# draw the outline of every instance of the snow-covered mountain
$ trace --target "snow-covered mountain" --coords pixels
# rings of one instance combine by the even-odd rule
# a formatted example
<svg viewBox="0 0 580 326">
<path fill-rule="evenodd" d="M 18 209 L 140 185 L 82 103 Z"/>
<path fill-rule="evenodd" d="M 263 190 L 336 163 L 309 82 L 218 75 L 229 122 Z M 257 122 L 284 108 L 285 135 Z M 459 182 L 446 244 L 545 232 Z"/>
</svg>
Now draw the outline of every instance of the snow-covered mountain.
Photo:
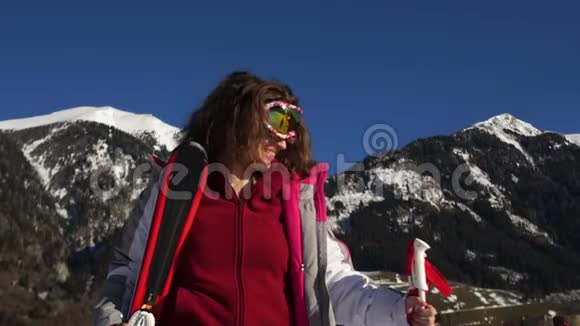
<svg viewBox="0 0 580 326">
<path fill-rule="evenodd" d="M 143 133 L 151 133 L 157 141 L 159 145 L 164 145 L 169 151 L 176 147 L 179 134 L 179 129 L 162 121 L 150 114 L 137 114 L 116 109 L 112 107 L 88 107 L 77 107 L 65 110 L 54 112 L 50 114 L 28 118 L 8 120 L 0 122 L 0 129 L 9 130 L 20 130 L 57 123 L 80 121 L 90 121 L 99 123 L 110 126 L 135 136 L 139 136 Z"/>
<path fill-rule="evenodd" d="M 107 204 L 124 196 L 116 196 L 122 192 L 128 192 L 129 201 L 136 198 L 144 187 L 147 180 L 135 175 L 132 171 L 146 162 L 146 153 L 166 153 L 178 145 L 179 129 L 163 122 L 150 114 L 136 114 L 119 110 L 111 107 L 78 107 L 41 116 L 0 122 L 0 128 L 13 138 L 21 147 L 22 153 L 37 174 L 43 187 L 53 198 L 58 214 L 70 224 L 74 224 L 83 219 L 78 213 L 78 207 L 88 201 L 95 203 L 94 208 L 98 207 L 97 203 Z M 89 228 L 76 228 L 74 232 L 80 232 L 73 236 L 77 248 L 93 245 L 123 223 L 125 215 L 111 214 Z M 113 187 L 107 191 L 95 186 L 109 178 Z M 108 210 L 100 210 L 94 214 L 100 215 Z M 136 179 L 143 182 L 135 184 Z"/>
<path fill-rule="evenodd" d="M 157 171 L 153 170 L 148 158 L 149 152 L 167 158 L 169 150 L 175 146 L 179 131 L 150 115 L 140 115 L 109 108 L 94 108 L 84 107 L 57 112 L 44 116 L 0 122 L 0 199 L 2 203 L 0 211 L 0 245 L 3 249 L 0 258 L 0 299 L 13 300 L 21 304 L 0 307 L 0 324 L 31 324 L 30 320 L 41 318 L 41 324 L 61 323 L 56 320 L 82 320 L 78 324 L 87 324 L 96 284 L 104 277 L 112 239 L 120 230 L 134 206 L 134 201 Z M 42 306 L 50 307 L 50 315 L 39 315 Z"/>
<path fill-rule="evenodd" d="M 513 288 L 533 292 L 561 289 L 570 286 L 580 287 L 580 277 L 565 270 L 580 270 L 580 175 L 580 147 L 560 134 L 543 131 L 509 114 L 502 114 L 448 136 L 441 136 L 418 140 L 398 151 L 370 156 L 347 171 L 329 179 L 326 188 L 328 215 L 336 220 L 338 229 L 351 248 L 355 263 L 364 269 L 404 271 L 404 255 L 395 253 L 404 253 L 406 241 L 414 237 L 419 237 L 433 244 L 432 258 L 441 265 L 444 273 L 453 279 L 481 285 Z M 556 270 L 560 274 L 555 280 L 552 275 Z"/>
</svg>

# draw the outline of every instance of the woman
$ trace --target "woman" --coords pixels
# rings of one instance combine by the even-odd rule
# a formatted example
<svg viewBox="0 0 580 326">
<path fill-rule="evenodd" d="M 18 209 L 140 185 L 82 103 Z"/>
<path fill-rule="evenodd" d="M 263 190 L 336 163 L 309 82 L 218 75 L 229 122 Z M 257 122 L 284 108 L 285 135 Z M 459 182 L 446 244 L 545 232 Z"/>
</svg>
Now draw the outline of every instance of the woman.
<svg viewBox="0 0 580 326">
<path fill-rule="evenodd" d="M 235 72 L 226 77 L 210 94 L 199 109 L 194 112 L 187 127 L 184 142 L 192 142 L 204 149 L 208 160 L 206 183 L 193 214 L 195 221 L 187 232 L 181 249 L 175 256 L 167 291 L 160 300 L 157 318 L 160 325 L 288 325 L 311 326 L 320 325 L 434 325 L 436 310 L 416 297 L 372 285 L 367 277 L 353 269 L 347 251 L 327 228 L 324 185 L 328 165 L 314 163 L 308 133 L 297 99 L 286 85 L 262 79 L 245 72 Z M 96 307 L 95 325 L 116 325 L 128 319 L 129 305 L 139 271 L 153 207 L 161 194 L 159 182 L 153 182 L 142 195 L 140 205 L 126 225 L 121 243 L 117 246 L 105 285 L 103 298 Z"/>
</svg>

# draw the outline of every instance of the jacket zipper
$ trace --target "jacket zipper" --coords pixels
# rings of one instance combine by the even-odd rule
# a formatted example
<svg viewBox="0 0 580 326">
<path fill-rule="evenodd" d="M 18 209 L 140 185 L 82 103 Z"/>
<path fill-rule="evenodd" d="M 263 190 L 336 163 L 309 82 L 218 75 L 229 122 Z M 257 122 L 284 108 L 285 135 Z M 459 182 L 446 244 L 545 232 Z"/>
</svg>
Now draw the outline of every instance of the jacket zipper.
<svg viewBox="0 0 580 326">
<path fill-rule="evenodd" d="M 236 255 L 237 271 L 238 299 L 238 314 L 236 317 L 236 325 L 244 325 L 244 292 L 242 274 L 243 250 L 243 212 L 244 208 L 243 205 L 243 201 L 235 194 L 237 207 L 236 222 L 237 240 L 236 247 Z"/>
</svg>

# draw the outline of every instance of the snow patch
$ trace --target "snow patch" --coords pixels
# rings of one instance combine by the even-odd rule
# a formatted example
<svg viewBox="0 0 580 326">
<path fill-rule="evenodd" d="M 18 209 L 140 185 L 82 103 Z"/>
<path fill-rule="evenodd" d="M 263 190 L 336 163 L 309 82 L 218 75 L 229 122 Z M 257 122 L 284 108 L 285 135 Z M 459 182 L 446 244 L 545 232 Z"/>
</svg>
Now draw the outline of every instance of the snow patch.
<svg viewBox="0 0 580 326">
<path fill-rule="evenodd" d="M 569 135 L 565 135 L 566 138 L 571 142 L 579 146 L 580 146 L 580 134 L 571 134 Z"/>
<path fill-rule="evenodd" d="M 492 207 L 499 209 L 503 208 L 504 206 L 505 197 L 497 186 L 491 182 L 489 176 L 476 165 L 470 162 L 471 156 L 463 150 L 455 148 L 452 152 L 456 155 L 463 158 L 470 173 L 466 182 L 469 185 L 473 181 L 474 181 L 488 190 L 489 200 Z M 456 203 L 457 207 L 464 211 L 469 212 L 472 217 L 478 222 L 482 222 L 482 218 L 465 205 L 460 203 Z"/>
<path fill-rule="evenodd" d="M 470 303 L 469 304 L 461 306 L 456 298 L 452 298 L 449 300 L 444 299 L 444 302 L 451 304 L 452 309 L 441 310 L 443 314 L 455 313 L 459 311 L 465 312 L 470 311 L 487 310 L 491 309 L 518 306 L 524 303 L 522 296 L 515 293 L 503 290 L 472 287 L 465 287 L 465 291 L 457 292 L 461 293 L 460 298 L 469 298 L 465 301 Z M 489 316 L 490 323 L 484 323 L 487 324 L 492 324 L 493 316 Z M 471 295 L 475 296 L 472 300 Z M 447 308 L 450 305 L 446 305 Z"/>
<path fill-rule="evenodd" d="M 97 192 L 103 201 L 106 201 L 112 198 L 116 194 L 115 190 L 120 186 L 127 186 L 129 174 L 134 168 L 135 162 L 131 156 L 123 153 L 122 150 L 118 149 L 113 153 L 114 157 L 109 154 L 109 146 L 105 139 L 99 139 L 97 143 L 93 145 L 94 154 L 88 155 L 86 159 L 88 163 L 87 170 L 94 174 L 91 176 L 97 178 L 102 173 L 109 173 L 113 178 L 115 183 L 111 189 L 101 189 L 96 186 L 99 184 L 92 184 L 92 190 Z M 131 196 L 135 196 L 134 192 Z"/>
<path fill-rule="evenodd" d="M 437 208 L 445 200 L 439 184 L 437 182 L 431 175 L 422 175 L 415 171 L 408 169 L 378 168 L 372 170 L 370 173 L 374 175 L 384 184 L 394 186 L 396 195 L 406 202 L 412 199 L 426 202 Z"/>
<path fill-rule="evenodd" d="M 433 236 L 434 241 L 438 242 L 441 241 L 441 234 L 437 232 L 435 232 L 434 231 Z"/>
<path fill-rule="evenodd" d="M 466 303 L 461 301 L 458 299 L 457 295 L 453 294 L 452 294 L 446 298 L 443 298 L 443 301 L 446 302 L 453 304 L 453 310 L 457 311 L 462 309 L 466 307 Z"/>
<path fill-rule="evenodd" d="M 408 233 L 410 232 L 413 225 L 418 227 L 422 227 L 423 225 L 423 217 L 413 215 L 412 213 L 403 213 L 405 214 L 400 214 L 395 217 L 398 226 L 399 225 L 400 226 L 403 233 Z"/>
<path fill-rule="evenodd" d="M 401 280 L 400 275 L 397 273 L 395 277 L 395 282 L 399 284 L 405 283 L 405 282 Z"/>
<path fill-rule="evenodd" d="M 497 137 L 502 141 L 513 146 L 519 150 L 535 168 L 535 163 L 532 157 L 526 152 L 513 134 L 518 134 L 522 136 L 531 137 L 537 136 L 543 133 L 543 132 L 528 123 L 518 119 L 509 114 L 502 114 L 485 121 L 478 123 L 471 127 L 464 130 L 475 129 L 479 129 Z"/>
<path fill-rule="evenodd" d="M 54 197 L 59 200 L 62 200 L 68 193 L 66 188 L 62 188 L 58 190 L 52 192 L 53 197 Z"/>
<path fill-rule="evenodd" d="M 461 149 L 455 148 L 452 151 L 455 155 L 461 157 L 465 162 L 469 162 L 471 157 L 468 153 Z"/>
<path fill-rule="evenodd" d="M 528 278 L 528 274 L 518 272 L 501 266 L 490 266 L 489 269 L 494 272 L 498 274 L 504 281 L 509 283 L 510 284 L 514 285 Z M 501 305 L 501 303 L 496 300 L 497 303 Z M 493 294 L 496 296 L 497 298 L 497 294 Z"/>
<path fill-rule="evenodd" d="M 538 226 L 526 219 L 522 217 L 515 214 L 508 210 L 507 213 L 513 225 L 524 230 L 528 235 L 536 236 L 547 239 L 550 244 L 554 245 L 553 241 L 545 231 L 541 230 Z"/>
<path fill-rule="evenodd" d="M 465 254 L 465 258 L 469 261 L 472 261 L 476 259 L 477 258 L 477 254 L 474 251 L 467 249 Z"/>
<path fill-rule="evenodd" d="M 147 183 L 143 182 L 135 182 L 137 183 L 133 184 L 133 189 L 131 195 L 131 201 L 136 200 L 143 191 L 147 187 Z"/>
<path fill-rule="evenodd" d="M 105 165 L 109 161 L 108 149 L 108 145 L 105 140 L 99 139 L 97 143 L 93 145 L 93 149 L 96 153 L 94 155 L 90 155 L 86 158 L 90 165 L 89 170 L 97 170 L 101 166 Z"/>
<path fill-rule="evenodd" d="M 489 296 L 498 304 L 496 305 L 505 306 L 508 304 L 504 297 L 499 296 L 497 293 L 490 293 Z"/>
<path fill-rule="evenodd" d="M 481 293 L 476 290 L 472 293 L 483 303 L 481 304 L 487 305 L 491 304 L 489 302 Z"/>
<path fill-rule="evenodd" d="M 492 207 L 499 209 L 503 208 L 505 199 L 504 196 L 500 190 L 496 185 L 492 183 L 488 175 L 477 166 L 473 164 L 469 164 L 467 165 L 471 172 L 469 178 L 476 182 L 488 190 L 489 200 Z"/>
<path fill-rule="evenodd" d="M 580 289 L 574 289 L 576 290 L 572 290 L 565 292 L 552 293 L 545 297 L 545 300 L 551 302 L 563 303 L 564 302 L 580 302 Z"/>
<path fill-rule="evenodd" d="M 50 184 L 51 176 L 49 170 L 45 168 L 44 163 L 45 159 L 44 155 L 37 158 L 32 157 L 32 153 L 37 147 L 41 145 L 53 136 L 50 132 L 46 137 L 37 140 L 29 144 L 25 144 L 22 149 L 24 155 L 29 162 L 35 169 L 40 178 L 40 180 L 46 190 Z"/>
<path fill-rule="evenodd" d="M 37 294 L 37 298 L 43 301 L 47 299 L 49 293 L 47 292 L 49 291 L 42 291 L 44 292 L 40 292 Z"/>
<path fill-rule="evenodd" d="M 59 204 L 56 204 L 56 210 L 59 215 L 65 219 L 69 219 L 71 217 L 68 215 L 68 211 L 60 206 Z"/>
<path fill-rule="evenodd" d="M 453 294 L 451 294 L 451 295 L 447 297 L 447 301 L 451 302 L 452 303 L 456 303 L 458 298 L 457 299 L 457 295 Z"/>
<path fill-rule="evenodd" d="M 465 212 L 469 213 L 472 218 L 477 222 L 479 223 L 483 221 L 483 219 L 469 207 L 463 203 L 457 202 L 455 203 L 454 203 L 456 207 L 460 209 Z"/>
<path fill-rule="evenodd" d="M 359 184 L 355 181 L 345 181 L 345 184 L 338 186 L 338 193 L 331 197 L 327 197 L 327 208 L 335 213 L 339 221 L 349 217 L 361 204 L 365 206 L 372 202 L 379 202 L 384 200 L 383 189 L 384 185 L 394 186 L 395 196 L 405 201 L 416 200 L 426 202 L 439 209 L 439 205 L 445 203 L 442 190 L 436 180 L 431 176 L 426 174 L 422 175 L 411 168 L 405 168 L 405 165 L 401 165 L 397 168 L 376 168 L 368 171 L 369 177 L 367 184 Z M 414 223 L 420 225 L 421 221 L 415 218 Z M 402 219 L 407 219 L 407 217 L 399 217 Z M 409 222 L 413 219 L 408 218 Z"/>
<path fill-rule="evenodd" d="M 378 202 L 384 200 L 383 196 L 378 196 L 372 191 L 368 191 L 361 192 L 350 190 L 344 190 L 332 197 L 327 197 L 327 208 L 330 210 L 335 210 L 335 207 L 339 202 L 344 206 L 340 209 L 336 209 L 337 215 L 336 216 L 339 221 L 350 217 L 350 214 L 356 210 L 361 204 L 365 206 L 372 202 Z"/>
</svg>

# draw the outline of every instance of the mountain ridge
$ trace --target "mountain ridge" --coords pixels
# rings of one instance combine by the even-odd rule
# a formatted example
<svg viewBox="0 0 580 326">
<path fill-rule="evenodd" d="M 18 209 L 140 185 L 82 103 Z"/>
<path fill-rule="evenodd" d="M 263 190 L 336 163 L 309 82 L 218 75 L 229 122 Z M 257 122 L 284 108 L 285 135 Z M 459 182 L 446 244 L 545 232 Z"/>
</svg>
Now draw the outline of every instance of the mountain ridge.
<svg viewBox="0 0 580 326">
<path fill-rule="evenodd" d="M 109 106 L 99 107 L 82 106 L 58 111 L 44 115 L 25 118 L 0 121 L 0 129 L 9 130 L 19 130 L 57 123 L 80 121 L 78 120 L 96 122 L 113 127 L 133 135 L 138 135 L 143 132 L 155 132 L 155 136 L 161 145 L 165 145 L 170 150 L 176 147 L 179 128 L 170 125 L 162 121 L 151 114 L 138 114 L 120 110 Z"/>
</svg>

